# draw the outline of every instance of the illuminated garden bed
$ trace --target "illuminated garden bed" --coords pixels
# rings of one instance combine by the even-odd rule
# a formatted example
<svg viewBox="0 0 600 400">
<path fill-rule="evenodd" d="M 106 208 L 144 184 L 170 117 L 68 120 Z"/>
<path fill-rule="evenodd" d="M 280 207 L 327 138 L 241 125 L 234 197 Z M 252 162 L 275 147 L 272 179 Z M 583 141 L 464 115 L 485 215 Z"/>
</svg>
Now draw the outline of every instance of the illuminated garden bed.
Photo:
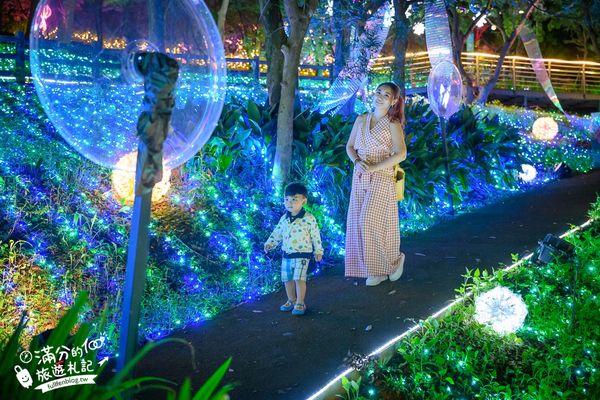
<svg viewBox="0 0 600 400">
<path fill-rule="evenodd" d="M 24 309 L 32 316 L 26 332 L 31 336 L 53 327 L 57 320 L 72 303 L 74 294 L 82 290 L 89 291 L 92 306 L 83 317 L 90 320 L 108 308 L 107 337 L 116 344 L 130 210 L 130 206 L 114 197 L 110 172 L 81 159 L 59 136 L 43 114 L 31 85 L 4 84 L 0 88 L 0 126 L 4 133 L 0 148 L 0 257 L 3 261 L 0 342 L 8 337 Z M 274 195 L 270 177 L 275 144 L 275 120 L 266 107 L 259 106 L 252 100 L 265 94 L 242 83 L 232 88 L 215 134 L 195 158 L 173 172 L 167 196 L 153 206 L 149 263 L 140 332 L 148 339 L 162 338 L 174 329 L 208 320 L 227 308 L 279 289 L 278 259 L 265 257 L 261 246 L 282 212 L 281 199 Z M 459 214 L 555 178 L 553 169 L 557 162 L 569 163 L 574 170 L 585 172 L 591 167 L 593 152 L 576 144 L 588 140 L 585 131 L 559 123 L 559 134 L 551 141 L 535 141 L 529 134 L 535 115 L 520 119 L 522 126 L 484 110 L 462 110 L 448 125 L 454 204 Z M 317 217 L 324 238 L 326 267 L 342 262 L 344 225 L 352 169 L 345 152 L 345 144 L 354 120 L 305 112 L 295 117 L 293 179 L 305 181 L 309 188 L 309 210 Z M 403 234 L 421 230 L 448 216 L 441 142 L 435 117 L 424 100 L 416 98 L 407 105 L 407 139 L 409 154 L 404 166 L 407 176 L 407 199 L 400 204 Z M 523 163 L 531 164 L 538 175 L 525 181 L 518 176 Z"/>
</svg>

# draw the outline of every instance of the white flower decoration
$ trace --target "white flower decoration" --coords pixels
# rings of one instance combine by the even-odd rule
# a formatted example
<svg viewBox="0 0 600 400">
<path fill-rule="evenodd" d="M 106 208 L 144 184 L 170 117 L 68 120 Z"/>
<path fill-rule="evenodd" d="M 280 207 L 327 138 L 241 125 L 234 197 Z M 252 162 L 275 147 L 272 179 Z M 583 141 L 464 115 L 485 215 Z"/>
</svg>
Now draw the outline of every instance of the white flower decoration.
<svg viewBox="0 0 600 400">
<path fill-rule="evenodd" d="M 532 135 L 533 139 L 540 141 L 552 141 L 557 134 L 559 129 L 558 125 L 554 119 L 550 117 L 541 117 L 536 120 L 533 125 L 532 130 Z"/>
<path fill-rule="evenodd" d="M 506 287 L 499 286 L 491 290 L 478 296 L 475 302 L 475 320 L 483 324 L 488 325 L 497 332 L 503 334 L 514 332 L 522 326 L 527 314 L 527 308 L 520 295 L 514 293 Z"/>
</svg>

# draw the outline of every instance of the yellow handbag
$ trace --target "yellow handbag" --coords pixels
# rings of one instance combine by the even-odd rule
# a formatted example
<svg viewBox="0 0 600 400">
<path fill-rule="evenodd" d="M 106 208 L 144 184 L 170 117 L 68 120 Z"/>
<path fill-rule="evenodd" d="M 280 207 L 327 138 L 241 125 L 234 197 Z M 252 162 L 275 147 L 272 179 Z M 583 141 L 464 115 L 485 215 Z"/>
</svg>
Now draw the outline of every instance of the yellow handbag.
<svg viewBox="0 0 600 400">
<path fill-rule="evenodd" d="M 394 168 L 395 185 L 396 193 L 396 199 L 401 202 L 404 198 L 405 180 L 405 171 L 401 168 L 399 164 L 397 164 Z"/>
</svg>

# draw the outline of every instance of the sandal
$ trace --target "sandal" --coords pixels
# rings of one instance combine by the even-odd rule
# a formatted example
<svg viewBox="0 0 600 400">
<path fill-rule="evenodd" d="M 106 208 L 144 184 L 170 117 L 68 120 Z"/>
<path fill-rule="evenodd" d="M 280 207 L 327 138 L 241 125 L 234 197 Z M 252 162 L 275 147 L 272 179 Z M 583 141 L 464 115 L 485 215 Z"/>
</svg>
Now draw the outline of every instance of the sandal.
<svg viewBox="0 0 600 400">
<path fill-rule="evenodd" d="M 288 299 L 286 303 L 280 306 L 280 311 L 286 312 L 290 311 L 294 309 L 295 301 L 293 300 Z"/>
<path fill-rule="evenodd" d="M 292 311 L 292 315 L 304 315 L 306 311 L 306 307 L 305 304 L 301 303 L 296 303 Z"/>
</svg>

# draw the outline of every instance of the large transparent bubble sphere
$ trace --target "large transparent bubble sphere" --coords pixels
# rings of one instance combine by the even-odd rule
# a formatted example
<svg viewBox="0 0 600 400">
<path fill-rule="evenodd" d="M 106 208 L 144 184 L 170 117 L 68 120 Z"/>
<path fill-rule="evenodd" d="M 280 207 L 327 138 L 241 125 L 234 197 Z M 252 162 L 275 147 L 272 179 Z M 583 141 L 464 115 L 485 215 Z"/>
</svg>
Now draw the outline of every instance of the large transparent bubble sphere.
<svg viewBox="0 0 600 400">
<path fill-rule="evenodd" d="M 41 0 L 36 11 L 30 35 L 31 70 L 39 98 L 48 116 L 63 137 L 82 154 L 94 162 L 114 168 L 122 157 L 137 149 L 136 123 L 141 110 L 144 92 L 143 81 L 133 67 L 133 55 L 139 51 L 159 51 L 177 60 L 180 68 L 175 94 L 176 105 L 172 114 L 170 132 L 164 144 L 163 163 L 167 168 L 175 168 L 194 156 L 210 137 L 221 113 L 226 87 L 226 67 L 221 39 L 211 14 L 202 0 L 145 0 L 107 1 Z"/>
<path fill-rule="evenodd" d="M 462 100 L 462 79 L 460 73 L 455 65 L 448 61 L 440 61 L 431 71 L 428 78 L 427 88 L 428 98 L 431 108 L 439 117 L 447 119 L 455 113 L 460 107 Z"/>
</svg>

